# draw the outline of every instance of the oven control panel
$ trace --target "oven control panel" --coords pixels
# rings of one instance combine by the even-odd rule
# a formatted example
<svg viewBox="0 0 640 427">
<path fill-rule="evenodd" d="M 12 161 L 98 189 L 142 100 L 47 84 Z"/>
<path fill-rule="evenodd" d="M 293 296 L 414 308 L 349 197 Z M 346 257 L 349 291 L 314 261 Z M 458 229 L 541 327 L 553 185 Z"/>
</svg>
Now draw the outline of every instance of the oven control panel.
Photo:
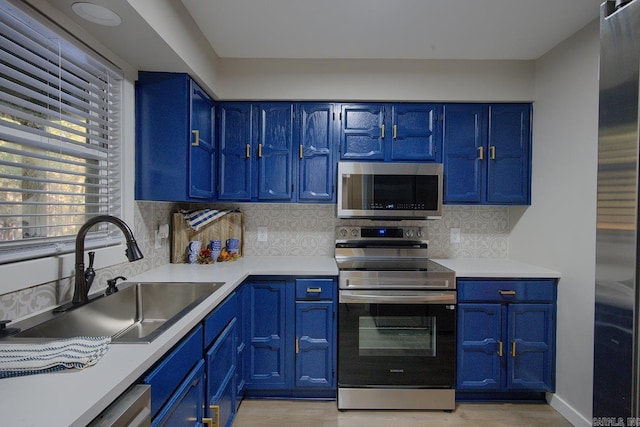
<svg viewBox="0 0 640 427">
<path fill-rule="evenodd" d="M 336 240 L 353 240 L 374 239 L 378 240 L 391 239 L 422 240 L 427 237 L 426 228 L 422 227 L 396 227 L 374 226 L 338 226 L 336 229 Z"/>
</svg>

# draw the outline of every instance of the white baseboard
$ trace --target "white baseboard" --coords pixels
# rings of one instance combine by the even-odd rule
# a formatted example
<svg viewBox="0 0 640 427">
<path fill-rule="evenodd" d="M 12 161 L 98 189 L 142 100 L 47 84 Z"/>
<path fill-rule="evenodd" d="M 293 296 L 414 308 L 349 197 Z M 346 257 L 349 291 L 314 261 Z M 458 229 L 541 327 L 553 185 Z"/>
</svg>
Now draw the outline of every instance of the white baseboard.
<svg viewBox="0 0 640 427">
<path fill-rule="evenodd" d="M 548 393 L 546 397 L 549 404 L 552 407 L 557 411 L 574 426 L 579 427 L 588 427 L 592 426 L 592 422 L 591 417 L 587 418 L 582 414 L 578 412 L 570 405 L 564 400 L 556 395 L 557 394 Z"/>
</svg>

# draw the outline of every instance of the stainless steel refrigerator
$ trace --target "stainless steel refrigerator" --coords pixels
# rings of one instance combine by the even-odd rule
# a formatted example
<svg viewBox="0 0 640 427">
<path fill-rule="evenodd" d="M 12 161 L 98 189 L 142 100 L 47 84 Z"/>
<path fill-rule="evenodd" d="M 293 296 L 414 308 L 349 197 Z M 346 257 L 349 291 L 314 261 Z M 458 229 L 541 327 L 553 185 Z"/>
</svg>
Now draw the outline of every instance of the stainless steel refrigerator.
<svg viewBox="0 0 640 427">
<path fill-rule="evenodd" d="M 593 410 L 594 421 L 603 417 L 621 418 L 626 425 L 629 417 L 639 417 L 639 357 L 638 353 L 639 273 L 640 252 L 638 235 L 639 173 L 639 134 L 640 10 L 640 0 L 613 0 L 602 3 L 600 13 L 600 82 L 596 254 Z"/>
</svg>

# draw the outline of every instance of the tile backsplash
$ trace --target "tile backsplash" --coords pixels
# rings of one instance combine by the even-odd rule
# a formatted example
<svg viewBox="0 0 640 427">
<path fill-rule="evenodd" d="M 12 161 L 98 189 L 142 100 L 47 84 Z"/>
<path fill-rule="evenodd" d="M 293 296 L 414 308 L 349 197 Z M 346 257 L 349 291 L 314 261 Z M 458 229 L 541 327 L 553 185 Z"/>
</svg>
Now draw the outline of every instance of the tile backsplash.
<svg viewBox="0 0 640 427">
<path fill-rule="evenodd" d="M 244 214 L 245 234 L 244 250 L 246 256 L 333 256 L 335 227 L 339 225 L 398 225 L 397 222 L 373 222 L 369 220 L 339 220 L 335 218 L 335 205 L 315 204 L 280 204 L 246 203 L 218 205 L 183 205 L 155 202 L 136 202 L 135 208 L 134 233 L 145 258 L 133 263 L 126 262 L 96 271 L 94 290 L 105 288 L 107 279 L 120 275 L 129 277 L 168 263 L 170 258 L 170 242 L 163 239 L 157 249 L 155 245 L 155 233 L 160 224 L 171 224 L 171 214 L 181 207 L 195 209 L 205 207 L 237 208 Z M 406 221 L 402 224 L 426 226 L 428 233 L 430 258 L 508 258 L 509 218 L 509 208 L 488 206 L 452 206 L 444 205 L 442 219 L 427 221 Z M 15 319 L 46 308 L 61 304 L 71 299 L 73 286 L 72 277 L 66 277 L 50 283 L 36 284 L 30 288 L 0 296 L 0 319 Z M 450 231 L 453 227 L 460 229 L 460 243 L 450 243 Z M 258 227 L 266 227 L 267 241 L 258 241 Z"/>
</svg>

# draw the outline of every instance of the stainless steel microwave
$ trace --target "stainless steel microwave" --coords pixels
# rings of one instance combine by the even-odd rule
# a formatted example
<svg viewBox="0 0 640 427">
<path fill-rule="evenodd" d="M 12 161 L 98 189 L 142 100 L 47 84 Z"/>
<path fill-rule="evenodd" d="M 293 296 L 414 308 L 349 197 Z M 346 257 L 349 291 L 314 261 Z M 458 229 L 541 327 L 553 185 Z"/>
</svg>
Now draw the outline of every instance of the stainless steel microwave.
<svg viewBox="0 0 640 427">
<path fill-rule="evenodd" d="M 441 218 L 443 186 L 443 169 L 441 163 L 383 163 L 361 162 L 338 162 L 337 218 L 404 219 L 434 219 Z"/>
</svg>

